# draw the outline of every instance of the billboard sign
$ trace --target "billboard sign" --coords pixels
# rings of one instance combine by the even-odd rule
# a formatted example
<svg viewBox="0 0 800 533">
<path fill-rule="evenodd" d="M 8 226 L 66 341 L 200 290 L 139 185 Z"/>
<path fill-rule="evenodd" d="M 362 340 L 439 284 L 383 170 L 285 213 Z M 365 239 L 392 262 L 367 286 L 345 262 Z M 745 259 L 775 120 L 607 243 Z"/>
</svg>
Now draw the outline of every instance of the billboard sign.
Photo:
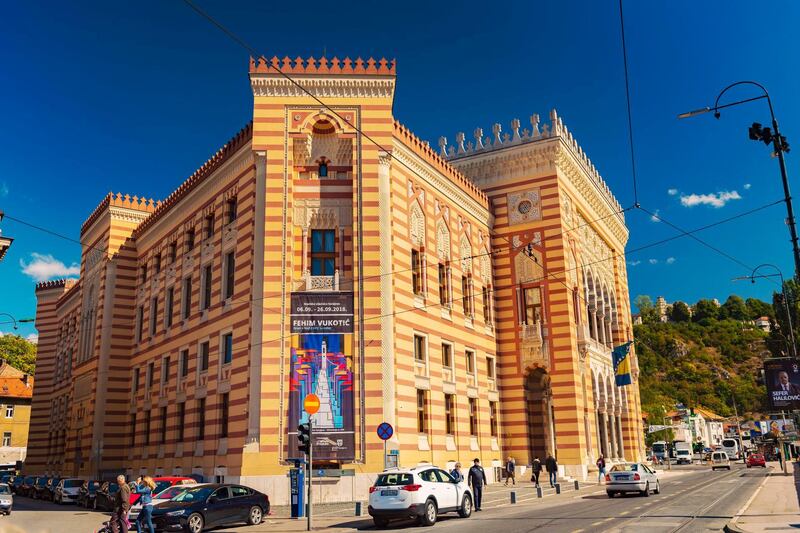
<svg viewBox="0 0 800 533">
<path fill-rule="evenodd" d="M 291 334 L 305 334 L 354 333 L 353 292 L 292 292 L 291 297 Z"/>
<path fill-rule="evenodd" d="M 289 422 L 288 457 L 300 457 L 299 444 L 296 435 L 298 425 L 308 422 L 310 417 L 313 422 L 312 449 L 314 460 L 348 462 L 355 458 L 354 417 L 354 390 L 352 358 L 352 334 L 307 334 L 295 336 L 291 353 L 290 391 L 288 415 Z M 304 401 L 311 393 L 318 398 L 317 412 L 310 414 L 304 408 Z"/>
<path fill-rule="evenodd" d="M 788 359 L 765 360 L 764 372 L 769 404 L 773 409 L 782 410 L 800 409 L 800 364 L 797 359 Z"/>
</svg>

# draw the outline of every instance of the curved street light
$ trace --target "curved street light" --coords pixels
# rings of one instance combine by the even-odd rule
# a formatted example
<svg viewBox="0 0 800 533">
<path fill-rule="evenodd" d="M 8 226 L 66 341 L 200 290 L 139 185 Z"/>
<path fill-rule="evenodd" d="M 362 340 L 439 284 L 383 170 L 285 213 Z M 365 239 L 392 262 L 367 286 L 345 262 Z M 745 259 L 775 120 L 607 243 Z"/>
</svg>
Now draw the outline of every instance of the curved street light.
<svg viewBox="0 0 800 533">
<path fill-rule="evenodd" d="M 756 281 L 756 278 L 766 278 L 773 277 L 777 275 L 780 279 L 782 292 L 781 298 L 787 317 L 789 333 L 789 337 L 790 351 L 793 357 L 797 358 L 797 353 L 790 309 L 788 303 L 784 278 L 780 269 L 774 264 L 765 263 L 759 265 L 752 270 L 751 275 L 737 278 L 733 280 L 749 279 L 753 285 Z M 765 266 L 775 270 L 776 274 L 762 274 L 757 276 L 758 271 Z"/>
<path fill-rule="evenodd" d="M 679 114 L 678 119 L 688 118 L 714 111 L 715 118 L 720 119 L 720 110 L 726 108 L 761 99 L 766 99 L 768 104 L 773 128 L 762 128 L 760 123 L 753 123 L 749 130 L 749 139 L 761 141 L 768 145 L 772 144 L 779 162 L 784 192 L 784 197 L 787 208 L 787 222 L 789 226 L 795 266 L 795 276 L 800 278 L 800 248 L 798 248 L 798 239 L 784 156 L 784 152 L 789 152 L 789 145 L 784 136 L 780 134 L 771 99 L 767 90 L 762 84 L 749 80 L 734 82 L 724 88 L 717 97 L 713 107 L 707 107 Z M 751 85 L 757 87 L 763 91 L 762 95 L 721 105 L 720 100 L 727 91 L 741 85 Z"/>
<path fill-rule="evenodd" d="M 11 319 L 11 321 L 13 324 L 13 329 L 16 330 L 18 329 L 18 324 L 21 323 L 29 323 L 34 322 L 34 319 L 29 318 L 25 319 L 16 320 L 13 316 L 7 313 L 1 312 L 0 311 L 0 316 L 5 316 Z"/>
</svg>

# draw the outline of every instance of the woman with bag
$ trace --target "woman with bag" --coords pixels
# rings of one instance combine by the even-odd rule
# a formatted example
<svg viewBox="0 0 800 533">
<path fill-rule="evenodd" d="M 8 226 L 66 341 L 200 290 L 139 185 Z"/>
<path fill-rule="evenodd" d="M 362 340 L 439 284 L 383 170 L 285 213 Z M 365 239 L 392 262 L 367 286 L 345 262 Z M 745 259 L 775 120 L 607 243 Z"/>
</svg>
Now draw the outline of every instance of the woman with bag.
<svg viewBox="0 0 800 533">
<path fill-rule="evenodd" d="M 156 486 L 151 476 L 140 477 L 137 480 L 134 490 L 135 493 L 140 494 L 140 501 L 142 509 L 135 522 L 137 532 L 142 533 L 145 522 L 146 523 L 150 533 L 156 533 L 152 521 L 152 514 L 153 506 L 152 502 L 153 492 Z"/>
</svg>

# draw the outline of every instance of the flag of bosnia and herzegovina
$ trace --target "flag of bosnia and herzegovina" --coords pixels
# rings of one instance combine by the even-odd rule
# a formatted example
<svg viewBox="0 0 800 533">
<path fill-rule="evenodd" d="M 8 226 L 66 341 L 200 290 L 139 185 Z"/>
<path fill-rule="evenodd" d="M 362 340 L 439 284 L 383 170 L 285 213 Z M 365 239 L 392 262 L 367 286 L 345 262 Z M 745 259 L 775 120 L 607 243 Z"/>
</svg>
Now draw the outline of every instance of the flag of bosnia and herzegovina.
<svg viewBox="0 0 800 533">
<path fill-rule="evenodd" d="M 630 347 L 632 344 L 632 340 L 616 347 L 612 352 L 616 386 L 630 385 L 632 382 L 631 376 L 630 351 Z"/>
</svg>

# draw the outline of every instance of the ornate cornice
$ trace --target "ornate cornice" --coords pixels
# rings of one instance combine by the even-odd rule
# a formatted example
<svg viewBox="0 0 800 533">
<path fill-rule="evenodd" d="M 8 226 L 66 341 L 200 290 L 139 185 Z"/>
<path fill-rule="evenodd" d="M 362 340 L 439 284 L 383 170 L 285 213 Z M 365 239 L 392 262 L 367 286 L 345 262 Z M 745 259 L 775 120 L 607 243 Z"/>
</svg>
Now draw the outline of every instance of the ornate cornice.
<svg viewBox="0 0 800 533">
<path fill-rule="evenodd" d="M 433 169 L 409 148 L 401 143 L 395 143 L 392 157 L 409 168 L 416 174 L 424 178 L 432 188 L 440 191 L 477 220 L 487 224 L 491 224 L 491 215 L 487 207 L 480 204 L 468 194 Z"/>
<path fill-rule="evenodd" d="M 393 98 L 395 86 L 395 77 L 365 75 L 349 77 L 344 75 L 329 77 L 301 75 L 293 75 L 291 80 L 279 74 L 263 74 L 255 73 L 250 75 L 251 86 L 254 96 L 279 97 L 307 97 L 309 93 L 320 98 Z"/>
</svg>

